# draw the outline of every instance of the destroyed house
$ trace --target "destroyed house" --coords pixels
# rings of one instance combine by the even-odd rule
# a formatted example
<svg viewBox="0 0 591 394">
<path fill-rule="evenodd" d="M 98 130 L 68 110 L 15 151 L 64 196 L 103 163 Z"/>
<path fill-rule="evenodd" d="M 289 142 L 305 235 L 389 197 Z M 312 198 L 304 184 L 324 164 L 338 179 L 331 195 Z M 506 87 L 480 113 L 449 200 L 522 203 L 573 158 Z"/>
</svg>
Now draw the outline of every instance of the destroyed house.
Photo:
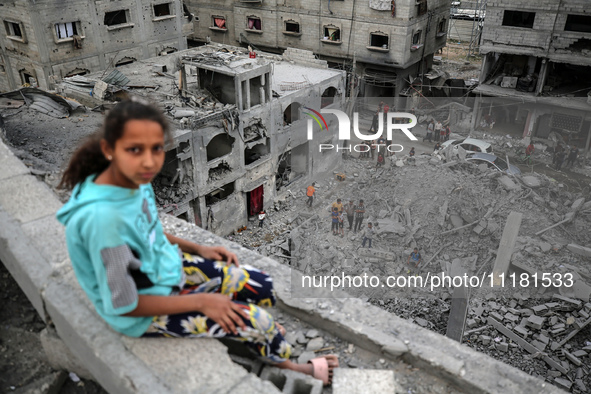
<svg viewBox="0 0 591 394">
<path fill-rule="evenodd" d="M 515 118 L 523 127 L 523 137 L 548 138 L 575 145 L 588 151 L 591 140 L 591 17 L 589 13 L 589 2 L 584 0 L 555 0 L 542 3 L 500 1 L 487 3 L 486 16 L 480 49 L 484 57 L 480 78 L 480 85 L 473 91 L 481 97 L 490 98 L 484 103 L 477 103 L 475 123 L 487 115 L 499 122 Z M 508 106 L 510 102 L 527 104 L 519 106 Z"/>
<path fill-rule="evenodd" d="M 287 48 L 296 48 L 310 52 L 311 57 L 328 61 L 331 68 L 353 70 L 360 76 L 359 97 L 399 97 L 409 86 L 409 81 L 431 68 L 434 53 L 445 46 L 449 19 L 450 3 L 446 0 L 372 0 L 359 2 L 319 0 L 314 2 L 244 1 L 225 0 L 220 2 L 201 0 L 187 0 L 187 7 L 198 17 L 193 34 L 187 39 L 198 42 L 213 42 L 248 45 L 272 52 L 281 52 Z M 308 56 L 296 52 L 294 56 Z"/>
<path fill-rule="evenodd" d="M 55 1 L 41 0 L 32 1 L 7 0 L 0 2 L 0 92 L 14 90 L 24 85 L 50 90 L 65 77 L 87 74 L 110 67 L 116 67 L 163 54 L 167 54 L 187 48 L 186 38 L 192 29 L 192 16 L 181 0 L 122 0 L 118 2 L 70 0 Z"/>
<path fill-rule="evenodd" d="M 104 94 L 105 99 L 134 94 L 144 95 L 164 108 L 171 119 L 175 142 L 167 147 L 165 165 L 154 183 L 158 206 L 167 212 L 218 234 L 228 234 L 245 225 L 263 209 L 268 209 L 276 198 L 292 191 L 303 190 L 315 175 L 332 172 L 341 157 L 335 152 L 319 152 L 319 143 L 336 143 L 336 117 L 327 116 L 329 130 L 322 130 L 314 123 L 313 140 L 308 140 L 306 108 L 342 108 L 344 103 L 345 77 L 342 71 L 306 66 L 282 60 L 280 56 L 257 53 L 257 58 L 250 58 L 248 52 L 236 47 L 203 46 L 116 69 L 123 75 L 116 79 L 109 73 L 100 72 L 86 76 L 66 79 L 59 89 L 63 95 L 83 101 L 88 107 L 104 105 L 104 100 L 87 95 L 93 86 L 95 96 L 99 85 L 108 85 Z M 129 79 L 118 86 L 100 80 L 103 74 L 108 81 Z"/>
</svg>

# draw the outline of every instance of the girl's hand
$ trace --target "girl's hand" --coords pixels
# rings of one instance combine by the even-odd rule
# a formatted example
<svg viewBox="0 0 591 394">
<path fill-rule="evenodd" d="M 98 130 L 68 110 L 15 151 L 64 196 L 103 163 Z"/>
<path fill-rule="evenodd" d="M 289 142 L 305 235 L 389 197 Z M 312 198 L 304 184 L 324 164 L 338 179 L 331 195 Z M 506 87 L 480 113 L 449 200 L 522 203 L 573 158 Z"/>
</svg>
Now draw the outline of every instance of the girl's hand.
<svg viewBox="0 0 591 394">
<path fill-rule="evenodd" d="M 247 327 L 242 318 L 249 320 L 249 317 L 245 310 L 241 308 L 240 304 L 232 302 L 228 296 L 220 294 L 210 293 L 202 293 L 198 296 L 202 298 L 203 304 L 200 309 L 201 312 L 221 326 L 222 329 L 227 333 L 232 333 L 237 336 L 237 327 L 240 327 L 244 331 Z"/>
<path fill-rule="evenodd" d="M 232 253 L 222 246 L 208 246 L 200 245 L 198 253 L 201 256 L 207 259 L 222 261 L 225 261 L 229 264 L 233 264 L 239 266 L 238 260 L 236 254 Z"/>
</svg>

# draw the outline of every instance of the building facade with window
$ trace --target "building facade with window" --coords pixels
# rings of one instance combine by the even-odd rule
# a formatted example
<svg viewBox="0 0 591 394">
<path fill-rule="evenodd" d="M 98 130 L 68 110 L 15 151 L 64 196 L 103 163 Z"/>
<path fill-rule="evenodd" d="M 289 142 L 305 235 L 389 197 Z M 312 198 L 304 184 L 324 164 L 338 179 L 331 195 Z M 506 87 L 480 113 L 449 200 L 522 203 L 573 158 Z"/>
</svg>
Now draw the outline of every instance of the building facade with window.
<svg viewBox="0 0 591 394">
<path fill-rule="evenodd" d="M 542 2 L 517 2 L 506 0 L 487 2 L 486 15 L 480 50 L 483 55 L 483 63 L 480 78 L 480 85 L 474 90 L 478 95 L 476 117 L 472 120 L 477 126 L 486 115 L 497 123 L 515 124 L 525 137 L 560 140 L 567 144 L 577 145 L 589 152 L 591 140 L 591 11 L 587 0 L 549 0 Z"/>
<path fill-rule="evenodd" d="M 361 2 L 350 0 L 290 0 L 286 1 L 268 0 L 224 0 L 216 2 L 201 0 L 188 0 L 186 3 L 191 12 L 199 17 L 194 22 L 194 34 L 188 38 L 201 42 L 216 42 L 235 45 L 249 45 L 266 51 L 279 52 L 290 47 L 313 51 L 316 56 L 329 62 L 331 67 L 351 66 L 354 59 L 357 74 L 361 75 L 360 95 L 367 97 L 398 97 L 409 85 L 409 80 L 430 68 L 434 53 L 445 45 L 449 11 L 449 0 L 368 0 Z"/>
<path fill-rule="evenodd" d="M 192 30 L 191 16 L 181 0 L 122 0 L 115 2 L 93 0 L 89 1 L 73 0 L 56 1 L 38 0 L 34 2 L 22 0 L 7 0 L 0 3 L 0 84 L 0 91 L 14 90 L 25 84 L 51 89 L 64 77 L 84 74 L 187 48 L 186 37 Z"/>
</svg>

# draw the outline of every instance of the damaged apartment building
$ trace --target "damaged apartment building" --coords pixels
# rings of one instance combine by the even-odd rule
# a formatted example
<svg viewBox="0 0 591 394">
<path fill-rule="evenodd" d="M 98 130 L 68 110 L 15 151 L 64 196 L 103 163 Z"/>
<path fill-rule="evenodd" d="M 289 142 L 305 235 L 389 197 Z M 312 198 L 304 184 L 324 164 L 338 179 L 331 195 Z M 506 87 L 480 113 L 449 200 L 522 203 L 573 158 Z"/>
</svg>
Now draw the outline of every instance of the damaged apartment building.
<svg viewBox="0 0 591 394">
<path fill-rule="evenodd" d="M 359 97 L 398 97 L 404 94 L 419 75 L 428 71 L 431 67 L 434 53 L 445 46 L 449 18 L 450 4 L 448 0 L 367 0 L 363 1 L 297 0 L 284 1 L 270 0 L 228 0 L 213 2 L 202 0 L 187 0 L 187 7 L 199 18 L 194 23 L 194 35 L 188 38 L 198 41 L 249 45 L 272 52 L 280 52 L 289 47 L 311 50 L 318 58 L 328 61 L 331 68 L 343 68 L 359 75 Z"/>
<path fill-rule="evenodd" d="M 181 0 L 126 0 L 112 1 L 90 0 L 64 0 L 60 1 L 38 0 L 2 0 L 0 6 L 0 92 L 14 90 L 21 86 L 36 86 L 49 91 L 66 76 L 83 75 L 113 66 L 118 66 L 187 48 L 186 38 L 192 31 L 192 16 Z"/>
<path fill-rule="evenodd" d="M 499 123 L 516 123 L 524 137 L 534 137 L 553 140 L 577 146 L 588 153 L 591 140 L 591 14 L 588 0 L 547 0 L 542 2 L 498 0 L 487 2 L 485 23 L 480 50 L 483 55 L 483 64 L 480 77 L 480 84 L 474 91 L 477 96 L 474 124 L 481 122 L 485 117 Z"/>
<path fill-rule="evenodd" d="M 308 59 L 308 63 L 283 60 L 281 56 L 257 52 L 254 58 L 244 49 L 216 44 L 194 48 L 120 67 L 115 70 L 68 78 L 57 88 L 61 94 L 79 101 L 89 107 L 109 105 L 99 97 L 142 95 L 159 104 L 171 118 L 174 142 L 168 145 L 163 170 L 153 182 L 159 207 L 169 213 L 221 235 L 226 235 L 247 224 L 249 218 L 272 205 L 277 197 L 303 189 L 317 176 L 332 174 L 342 157 L 334 152 L 319 152 L 319 143 L 337 144 L 337 118 L 326 114 L 329 131 L 314 124 L 312 140 L 308 140 L 308 108 L 343 109 L 345 97 L 345 72 L 318 66 L 318 60 Z M 92 88 L 93 98 L 88 94 Z"/>
</svg>

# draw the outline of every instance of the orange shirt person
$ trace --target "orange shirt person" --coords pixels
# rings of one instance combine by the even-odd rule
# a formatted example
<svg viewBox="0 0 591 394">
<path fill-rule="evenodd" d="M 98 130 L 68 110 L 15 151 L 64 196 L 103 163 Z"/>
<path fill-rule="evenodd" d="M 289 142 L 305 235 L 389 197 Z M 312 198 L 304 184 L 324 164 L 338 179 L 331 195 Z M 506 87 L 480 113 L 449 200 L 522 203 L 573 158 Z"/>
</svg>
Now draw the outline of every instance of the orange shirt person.
<svg viewBox="0 0 591 394">
<path fill-rule="evenodd" d="M 315 193 L 315 184 L 314 182 L 310 185 L 312 186 L 308 186 L 306 194 L 308 198 L 307 202 L 307 206 L 312 207 L 314 197 Z"/>
</svg>

